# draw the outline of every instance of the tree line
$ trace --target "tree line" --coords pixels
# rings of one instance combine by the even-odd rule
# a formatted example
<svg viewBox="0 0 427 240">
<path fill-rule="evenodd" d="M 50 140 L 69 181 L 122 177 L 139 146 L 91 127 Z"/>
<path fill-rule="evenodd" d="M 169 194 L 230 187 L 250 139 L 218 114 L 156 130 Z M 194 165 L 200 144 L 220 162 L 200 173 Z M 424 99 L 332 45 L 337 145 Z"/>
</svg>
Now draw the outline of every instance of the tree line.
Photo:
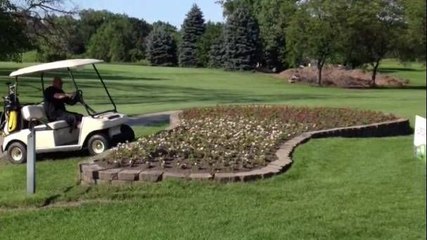
<svg viewBox="0 0 427 240">
<path fill-rule="evenodd" d="M 223 5 L 224 23 L 206 22 L 200 8 L 196 4 L 190 9 L 180 29 L 161 21 L 150 24 L 144 20 L 106 11 L 82 10 L 77 13 L 53 7 L 58 5 L 60 1 L 54 0 L 40 0 L 24 1 L 28 5 L 20 6 L 10 0 L 0 0 L 0 43 L 2 47 L 0 51 L 0 60 L 18 60 L 22 53 L 29 50 L 36 50 L 38 61 L 50 61 L 74 57 L 88 57 L 99 58 L 109 62 L 141 62 L 159 66 L 207 67 L 235 70 L 249 70 L 258 69 L 275 72 L 309 63 L 315 64 L 319 71 L 319 84 L 321 84 L 321 70 L 326 63 L 336 63 L 352 68 L 371 65 L 375 73 L 381 60 L 386 57 L 396 57 L 405 61 L 422 60 L 425 64 L 426 40 L 426 27 L 425 0 L 233 0 L 220 0 L 216 3 Z M 44 10 L 46 14 L 40 14 L 40 10 Z"/>
</svg>

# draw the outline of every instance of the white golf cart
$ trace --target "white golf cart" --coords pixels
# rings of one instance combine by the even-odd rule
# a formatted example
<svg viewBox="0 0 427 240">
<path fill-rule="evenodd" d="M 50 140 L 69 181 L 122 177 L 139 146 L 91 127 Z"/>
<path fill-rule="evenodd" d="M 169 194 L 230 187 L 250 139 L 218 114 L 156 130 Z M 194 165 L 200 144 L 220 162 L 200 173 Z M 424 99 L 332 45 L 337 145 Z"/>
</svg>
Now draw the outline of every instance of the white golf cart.
<svg viewBox="0 0 427 240">
<path fill-rule="evenodd" d="M 6 117 L 3 132 L 4 137 L 1 149 L 3 152 L 7 152 L 7 156 L 10 162 L 17 164 L 26 162 L 26 153 L 27 139 L 30 132 L 29 126 L 34 126 L 36 133 L 36 153 L 59 152 L 77 151 L 87 149 L 90 155 L 94 155 L 102 153 L 115 144 L 119 142 L 132 141 L 135 137 L 132 129 L 126 124 L 128 120 L 127 116 L 117 112 L 116 106 L 106 86 L 95 65 L 104 61 L 95 59 L 75 59 L 59 61 L 27 67 L 13 72 L 8 76 L 15 78 L 15 90 L 21 77 L 27 75 L 37 73 L 41 73 L 41 80 L 42 90 L 45 90 L 44 81 L 44 73 L 54 70 L 67 70 L 71 78 L 77 93 L 79 101 L 86 109 L 87 115 L 83 116 L 81 124 L 76 129 L 72 129 L 67 122 L 63 121 L 48 122 L 44 111 L 43 104 L 19 105 L 17 98 L 18 94 L 15 91 L 12 95 L 15 99 L 15 112 L 14 116 L 18 115 L 15 120 L 9 120 Z M 82 92 L 79 88 L 73 74 L 72 70 L 84 68 L 83 67 L 87 65 L 92 65 L 112 105 L 112 109 L 106 111 L 98 112 L 93 109 L 84 102 Z M 10 126 L 17 126 L 12 132 Z M 17 121 L 19 122 L 10 124 L 10 121 Z"/>
</svg>

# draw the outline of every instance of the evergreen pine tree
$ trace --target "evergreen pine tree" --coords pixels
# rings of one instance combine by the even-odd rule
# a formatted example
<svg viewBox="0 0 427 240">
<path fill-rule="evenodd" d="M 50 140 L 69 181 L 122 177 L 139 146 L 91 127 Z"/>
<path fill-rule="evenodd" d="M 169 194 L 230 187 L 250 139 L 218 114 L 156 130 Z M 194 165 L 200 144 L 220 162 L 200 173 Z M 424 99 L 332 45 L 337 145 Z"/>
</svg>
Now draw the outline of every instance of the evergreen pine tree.
<svg viewBox="0 0 427 240">
<path fill-rule="evenodd" d="M 153 66 L 176 66 L 177 62 L 177 48 L 176 41 L 173 36 L 171 32 L 167 30 L 164 26 L 161 25 L 156 27 L 152 30 L 147 38 L 147 55 L 148 59 Z"/>
<path fill-rule="evenodd" d="M 257 22 L 248 9 L 243 6 L 239 7 L 228 17 L 225 28 L 225 67 L 228 70 L 251 70 L 255 68 L 259 60 L 260 55 L 259 36 L 259 28 Z"/>
<path fill-rule="evenodd" d="M 209 54 L 209 61 L 208 66 L 212 68 L 220 68 L 224 67 L 225 57 L 224 37 L 222 36 L 219 38 L 215 40 L 217 41 L 213 43 L 210 49 Z"/>
<path fill-rule="evenodd" d="M 198 43 L 205 30 L 205 21 L 203 17 L 203 14 L 198 6 L 195 3 L 192 8 L 187 15 L 182 26 L 182 41 L 180 45 L 179 58 L 179 62 L 180 66 L 185 67 L 196 67 L 202 65 L 198 58 Z"/>
<path fill-rule="evenodd" d="M 218 38 L 222 38 L 223 32 L 222 34 L 223 30 L 224 27 L 222 23 L 217 23 L 209 22 L 206 24 L 206 28 L 205 32 L 201 38 L 198 43 L 198 56 L 197 54 L 199 65 L 202 67 L 207 67 L 209 66 L 210 56 L 210 51 L 214 43 L 218 42 Z"/>
</svg>

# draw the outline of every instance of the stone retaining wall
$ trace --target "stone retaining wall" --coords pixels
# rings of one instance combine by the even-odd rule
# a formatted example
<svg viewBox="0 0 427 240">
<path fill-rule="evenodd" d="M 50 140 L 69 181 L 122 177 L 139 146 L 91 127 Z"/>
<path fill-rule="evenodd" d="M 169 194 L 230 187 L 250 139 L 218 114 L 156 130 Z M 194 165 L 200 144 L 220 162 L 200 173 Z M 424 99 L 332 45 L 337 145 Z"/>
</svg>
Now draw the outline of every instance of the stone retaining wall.
<svg viewBox="0 0 427 240">
<path fill-rule="evenodd" d="M 115 185 L 130 184 L 137 182 L 157 182 L 169 179 L 179 179 L 203 181 L 215 181 L 225 183 L 229 182 L 250 181 L 261 179 L 265 179 L 284 172 L 290 167 L 293 161 L 292 156 L 293 152 L 297 146 L 306 142 L 313 138 L 338 137 L 382 137 L 406 135 L 413 133 L 408 119 L 399 119 L 398 120 L 359 126 L 337 128 L 326 130 L 307 132 L 291 139 L 282 144 L 276 153 L 278 159 L 270 163 L 265 167 L 247 172 L 229 173 L 218 173 L 214 174 L 206 173 L 194 173 L 188 174 L 155 170 L 150 171 L 139 169 L 118 168 L 108 169 L 102 167 L 95 163 L 83 163 L 79 164 L 80 179 L 83 184 L 111 184 Z M 170 125 L 169 129 L 173 128 L 179 125 L 179 112 L 171 114 Z"/>
</svg>

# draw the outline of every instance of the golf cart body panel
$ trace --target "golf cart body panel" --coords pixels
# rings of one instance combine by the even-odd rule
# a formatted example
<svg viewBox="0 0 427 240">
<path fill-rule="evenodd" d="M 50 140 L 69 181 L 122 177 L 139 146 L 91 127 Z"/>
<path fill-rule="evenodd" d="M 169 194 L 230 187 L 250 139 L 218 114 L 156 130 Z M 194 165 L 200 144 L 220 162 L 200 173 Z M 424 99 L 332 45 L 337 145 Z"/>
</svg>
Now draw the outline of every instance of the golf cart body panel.
<svg viewBox="0 0 427 240">
<path fill-rule="evenodd" d="M 47 129 L 43 126 L 39 125 L 41 126 L 36 126 L 37 132 L 36 143 L 36 153 L 51 152 L 61 151 L 61 149 L 64 151 L 68 151 L 68 148 L 62 149 L 65 147 L 69 147 L 74 145 L 65 145 L 65 143 L 60 141 L 73 138 L 78 138 L 78 131 L 75 131 L 74 136 L 70 136 L 70 134 L 61 133 L 61 130 L 55 130 Z M 23 143 L 23 144 L 27 145 L 27 140 L 30 133 L 30 129 L 25 129 L 18 132 L 9 135 L 5 137 L 2 148 L 3 151 L 6 151 L 9 146 L 13 143 L 18 141 Z M 82 149 L 82 145 L 75 145 L 71 150 L 78 150 Z"/>
<path fill-rule="evenodd" d="M 43 105 L 34 105 L 20 106 L 18 111 L 22 122 L 25 118 L 26 125 L 13 132 L 7 132 L 0 150 L 8 152 L 9 160 L 15 163 L 20 163 L 25 162 L 27 156 L 20 160 L 21 153 L 25 152 L 30 131 L 29 126 L 33 126 L 36 131 L 36 153 L 57 152 L 74 151 L 88 148 L 90 154 L 97 154 L 106 150 L 117 142 L 130 141 L 134 139 L 134 133 L 132 129 L 126 125 L 128 118 L 125 114 L 117 113 L 116 106 L 106 86 L 94 63 L 100 63 L 104 61 L 93 59 L 74 59 L 36 65 L 20 69 L 11 73 L 9 77 L 15 77 L 17 84 L 19 76 L 39 72 L 41 75 L 42 89 L 45 89 L 43 77 L 45 71 L 64 69 L 68 71 L 76 89 L 82 94 L 74 78 L 71 68 L 80 68 L 86 65 L 92 65 L 100 80 L 114 108 L 101 112 L 97 112 L 87 105 L 81 97 L 80 102 L 86 109 L 88 116 L 83 116 L 79 126 L 75 128 L 71 126 L 65 121 L 48 122 Z M 13 154 L 18 159 L 14 159 Z"/>
<path fill-rule="evenodd" d="M 47 122 L 43 120 L 45 123 L 35 126 L 37 133 L 36 142 L 37 140 L 36 151 L 38 153 L 48 152 L 49 150 L 56 151 L 54 148 L 62 149 L 63 151 L 67 151 L 66 145 L 72 146 L 73 144 L 77 145 L 72 147 L 73 150 L 80 150 L 90 135 L 96 132 L 102 132 L 112 139 L 113 138 L 121 133 L 121 125 L 128 123 L 128 117 L 124 114 L 109 112 L 93 117 L 87 116 L 83 117 L 79 129 L 71 129 L 69 125 L 64 121 Z M 27 145 L 27 138 L 30 133 L 30 129 L 24 129 L 22 130 L 11 134 L 5 137 L 3 142 L 2 151 L 6 151 L 7 147 L 13 142 L 18 141 Z M 33 114 L 37 115 L 38 119 L 46 119 L 45 115 L 40 115 L 40 113 L 44 113 L 43 106 L 37 105 L 22 108 L 22 116 L 25 118 L 29 118 L 33 116 L 28 115 L 28 109 L 32 109 Z M 40 109 L 37 111 L 33 110 L 35 109 Z"/>
<path fill-rule="evenodd" d="M 126 115 L 117 113 L 104 113 L 106 114 L 99 115 L 95 117 L 85 116 L 82 120 L 80 130 L 80 137 L 78 143 L 79 145 L 83 145 L 87 139 L 87 138 L 91 133 L 98 132 L 105 130 L 104 134 L 108 135 L 111 138 L 121 133 L 121 125 L 128 123 L 128 118 Z"/>
</svg>

